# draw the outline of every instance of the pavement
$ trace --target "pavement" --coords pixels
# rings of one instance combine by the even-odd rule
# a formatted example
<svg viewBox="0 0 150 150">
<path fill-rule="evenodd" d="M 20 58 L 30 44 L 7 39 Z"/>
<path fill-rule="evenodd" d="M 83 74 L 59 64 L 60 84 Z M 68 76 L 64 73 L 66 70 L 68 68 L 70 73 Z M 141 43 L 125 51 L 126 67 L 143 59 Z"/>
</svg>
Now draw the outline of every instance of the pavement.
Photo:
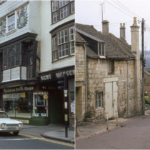
<svg viewBox="0 0 150 150">
<path fill-rule="evenodd" d="M 116 119 L 112 120 L 108 120 L 108 127 L 107 129 L 107 124 L 106 120 L 105 122 L 94 123 L 88 122 L 82 122 L 77 124 L 77 131 L 76 135 L 80 135 L 78 136 L 76 136 L 76 140 L 79 140 L 89 138 L 93 136 L 103 134 L 109 132 L 113 130 L 115 130 L 121 127 L 124 127 L 126 123 L 127 122 L 132 120 L 136 118 L 137 116 L 136 117 L 126 118 L 118 118 L 118 120 Z"/>
<path fill-rule="evenodd" d="M 71 130 L 68 129 L 68 137 L 65 137 L 65 126 L 63 125 L 55 125 L 49 124 L 51 125 L 43 126 L 39 126 L 25 125 L 23 126 L 23 130 L 20 131 L 20 134 L 24 134 L 38 137 L 42 137 L 51 139 L 70 143 L 75 143 L 75 134 L 74 134 L 75 132 Z"/>
<path fill-rule="evenodd" d="M 150 149 L 150 141 L 149 143 L 150 135 L 150 111 L 146 111 L 144 115 L 137 116 L 129 118 L 123 119 L 125 118 L 119 118 L 118 122 L 119 126 L 120 127 L 115 127 L 115 120 L 111 120 L 110 119 L 109 124 L 113 124 L 111 125 L 113 126 L 109 125 L 110 127 L 110 129 L 108 131 L 104 128 L 102 128 L 107 126 L 101 126 L 101 124 L 100 123 L 93 125 L 95 124 L 83 125 L 84 126 L 80 125 L 78 127 L 81 133 L 81 136 L 77 138 L 76 145 L 76 149 Z M 87 129 L 87 127 L 90 133 L 87 133 L 83 135 L 82 134 L 86 132 Z M 94 135 L 94 131 L 93 133 L 92 134 L 92 130 L 95 131 L 94 130 L 95 128 L 96 135 Z M 83 133 L 83 129 L 85 129 L 84 131 Z M 101 130 L 104 129 L 104 131 Z M 97 132 L 96 130 L 97 128 Z"/>
</svg>

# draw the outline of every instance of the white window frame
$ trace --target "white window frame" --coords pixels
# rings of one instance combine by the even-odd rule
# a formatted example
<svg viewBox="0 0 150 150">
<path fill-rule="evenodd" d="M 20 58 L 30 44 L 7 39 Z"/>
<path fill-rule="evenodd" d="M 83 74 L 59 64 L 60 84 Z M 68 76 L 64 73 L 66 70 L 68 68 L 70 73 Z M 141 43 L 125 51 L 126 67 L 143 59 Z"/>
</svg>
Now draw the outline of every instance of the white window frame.
<svg viewBox="0 0 150 150">
<path fill-rule="evenodd" d="M 52 53 L 53 61 L 56 61 L 58 59 L 57 50 L 57 36 L 56 36 L 52 38 Z M 55 55 L 55 56 L 54 57 L 54 55 Z"/>
<path fill-rule="evenodd" d="M 71 1 L 71 14 L 75 13 L 75 2 L 73 1 Z M 72 7 L 72 5 L 74 2 L 74 7 Z M 74 10 L 74 11 L 73 12 L 73 10 Z"/>
<path fill-rule="evenodd" d="M 96 93 L 95 104 L 95 108 L 103 107 L 102 106 L 103 94 L 102 90 L 101 92 L 97 91 Z"/>
<path fill-rule="evenodd" d="M 101 56 L 105 56 L 105 43 L 103 42 L 98 42 L 98 55 Z"/>
<path fill-rule="evenodd" d="M 75 41 L 75 27 L 71 27 L 69 29 L 69 33 L 70 47 L 70 54 L 73 55 L 75 54 L 75 42 L 73 48 L 71 45 L 73 44 L 71 43 Z M 73 28 L 73 33 L 71 35 L 71 29 Z M 74 49 L 74 52 L 72 54 L 72 49 Z M 73 36 L 73 39 L 70 37 Z"/>
<path fill-rule="evenodd" d="M 17 12 L 15 11 L 10 14 L 6 16 L 6 34 L 10 32 L 15 31 L 17 28 L 17 19 L 16 15 L 17 17 Z M 8 24 L 8 19 L 10 15 L 11 17 L 14 13 L 15 19 L 15 28 L 14 29 L 9 31 L 8 28 L 9 27 Z"/>
<path fill-rule="evenodd" d="M 59 0 L 59 8 L 65 7 L 64 6 L 69 4 L 69 0 Z M 61 6 L 60 7 L 61 2 L 65 2 L 65 4 Z"/>
<path fill-rule="evenodd" d="M 67 5 L 65 6 L 61 8 L 60 7 L 60 19 L 62 19 L 70 15 L 69 10 L 70 12 L 69 8 L 70 10 L 69 5 Z M 61 15 L 62 13 L 63 15 L 62 17 Z M 68 11 L 68 15 L 67 13 Z M 65 16 L 65 14 L 66 14 L 66 15 Z"/>
</svg>

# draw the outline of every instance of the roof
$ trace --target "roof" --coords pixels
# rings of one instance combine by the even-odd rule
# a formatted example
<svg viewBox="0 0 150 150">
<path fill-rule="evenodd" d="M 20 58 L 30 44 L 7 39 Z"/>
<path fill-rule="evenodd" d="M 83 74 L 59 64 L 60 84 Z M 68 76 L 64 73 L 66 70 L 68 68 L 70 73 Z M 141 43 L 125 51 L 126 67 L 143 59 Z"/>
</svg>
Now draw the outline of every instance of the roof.
<svg viewBox="0 0 150 150">
<path fill-rule="evenodd" d="M 150 75 L 150 68 L 144 68 L 144 73 L 146 73 L 149 77 Z"/>
<path fill-rule="evenodd" d="M 97 42 L 99 39 L 99 42 L 102 41 L 104 42 L 105 40 L 105 47 L 106 57 L 109 58 L 116 59 L 116 58 L 120 59 L 124 59 L 135 58 L 135 57 L 131 52 L 131 46 L 123 39 L 118 38 L 112 34 L 110 33 L 102 33 L 96 30 L 92 25 L 88 25 L 80 24 L 76 23 L 76 31 L 80 38 L 84 39 L 84 41 L 86 41 L 84 37 L 87 34 L 89 38 L 94 36 L 93 41 L 95 37 L 95 39 Z M 87 48 L 87 55 L 90 57 L 95 58 L 99 58 L 99 57 L 88 45 Z M 81 40 L 77 37 L 76 41 L 78 42 Z M 96 40 L 97 38 L 98 40 Z"/>
</svg>

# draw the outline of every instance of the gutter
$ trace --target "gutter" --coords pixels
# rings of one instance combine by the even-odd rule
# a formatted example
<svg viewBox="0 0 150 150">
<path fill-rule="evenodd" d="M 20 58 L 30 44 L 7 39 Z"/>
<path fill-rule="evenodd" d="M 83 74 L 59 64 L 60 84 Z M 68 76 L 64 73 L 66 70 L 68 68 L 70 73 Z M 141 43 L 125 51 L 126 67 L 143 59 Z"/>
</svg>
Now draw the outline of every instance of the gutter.
<svg viewBox="0 0 150 150">
<path fill-rule="evenodd" d="M 86 52 L 87 54 L 86 45 L 87 44 L 84 44 L 85 54 L 85 114 L 87 111 L 87 57 Z"/>
<path fill-rule="evenodd" d="M 129 117 L 130 116 L 129 111 L 130 107 L 129 100 L 129 64 L 130 60 L 127 60 L 127 117 Z"/>
</svg>

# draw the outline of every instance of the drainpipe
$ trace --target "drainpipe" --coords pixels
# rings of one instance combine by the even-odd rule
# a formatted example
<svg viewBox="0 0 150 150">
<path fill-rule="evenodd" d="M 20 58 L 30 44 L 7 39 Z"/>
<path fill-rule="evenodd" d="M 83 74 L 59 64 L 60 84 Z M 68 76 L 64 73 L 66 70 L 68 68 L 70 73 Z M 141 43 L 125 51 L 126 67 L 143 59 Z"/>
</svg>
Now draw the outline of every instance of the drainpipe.
<svg viewBox="0 0 150 150">
<path fill-rule="evenodd" d="M 129 62 L 131 61 L 127 60 L 127 117 L 129 117 L 129 110 L 130 108 L 129 105 L 130 107 L 129 102 Z"/>
<path fill-rule="evenodd" d="M 86 45 L 87 44 L 84 44 L 85 54 L 85 112 L 87 112 L 87 57 L 86 52 L 87 54 Z"/>
</svg>

